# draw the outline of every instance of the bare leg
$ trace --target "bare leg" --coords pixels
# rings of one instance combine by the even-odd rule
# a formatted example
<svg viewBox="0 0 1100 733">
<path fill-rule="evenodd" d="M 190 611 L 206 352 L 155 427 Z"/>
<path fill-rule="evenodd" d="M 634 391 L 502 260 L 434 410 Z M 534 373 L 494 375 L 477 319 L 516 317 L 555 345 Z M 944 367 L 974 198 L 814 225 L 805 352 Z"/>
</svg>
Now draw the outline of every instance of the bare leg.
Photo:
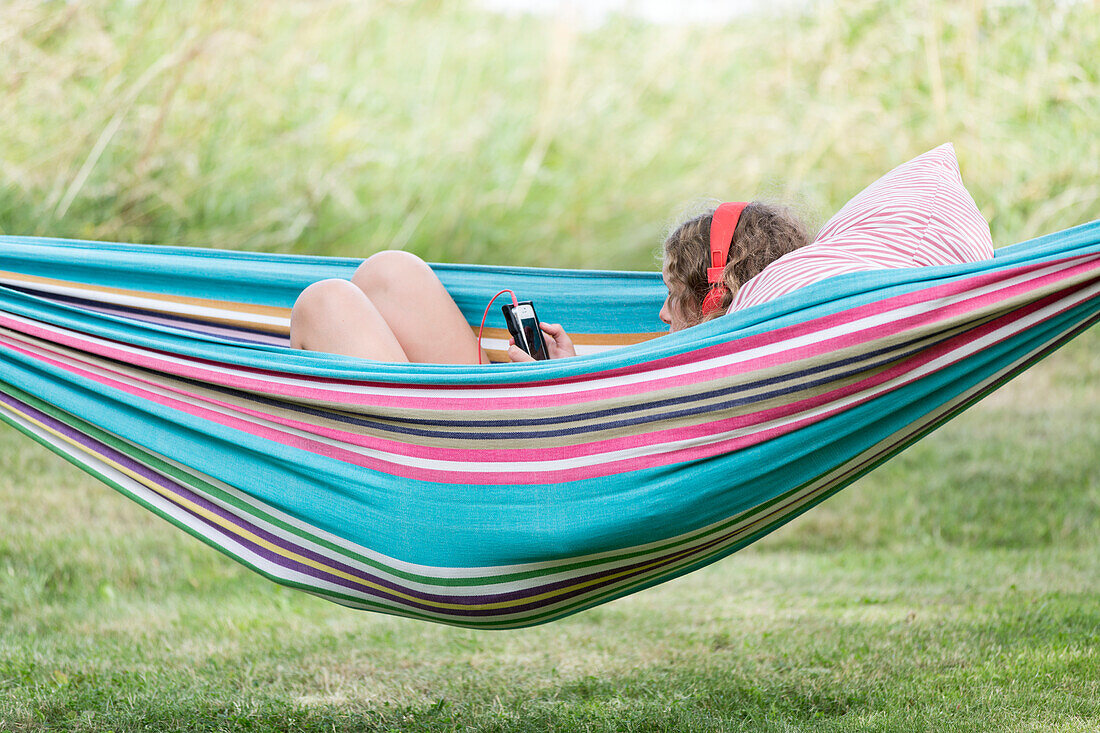
<svg viewBox="0 0 1100 733">
<path fill-rule="evenodd" d="M 408 252 L 391 250 L 374 254 L 358 268 L 352 280 L 375 306 L 411 362 L 477 364 L 480 353 L 482 363 L 488 363 L 488 358 L 480 348 L 475 335 L 452 298 L 430 267 L 418 257 Z"/>
<path fill-rule="evenodd" d="M 361 357 L 380 361 L 405 362 L 409 360 L 384 318 L 363 291 L 347 280 L 331 279 L 312 284 L 301 293 L 292 309 L 290 335 L 291 347 Z"/>
</svg>

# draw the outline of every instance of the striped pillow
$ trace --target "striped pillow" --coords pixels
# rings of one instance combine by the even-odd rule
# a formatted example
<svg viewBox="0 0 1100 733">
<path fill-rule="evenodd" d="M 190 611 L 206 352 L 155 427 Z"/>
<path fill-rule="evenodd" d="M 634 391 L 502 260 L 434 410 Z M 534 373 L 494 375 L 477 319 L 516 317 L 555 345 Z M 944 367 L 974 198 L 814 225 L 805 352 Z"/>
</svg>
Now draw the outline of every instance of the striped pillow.
<svg viewBox="0 0 1100 733">
<path fill-rule="evenodd" d="M 899 166 L 863 190 L 830 219 L 812 243 L 776 260 L 738 290 L 729 312 L 765 302 L 797 289 L 835 275 L 881 269 L 941 265 L 978 261 L 994 257 L 989 227 L 962 182 L 953 146 L 947 143 Z"/>
</svg>

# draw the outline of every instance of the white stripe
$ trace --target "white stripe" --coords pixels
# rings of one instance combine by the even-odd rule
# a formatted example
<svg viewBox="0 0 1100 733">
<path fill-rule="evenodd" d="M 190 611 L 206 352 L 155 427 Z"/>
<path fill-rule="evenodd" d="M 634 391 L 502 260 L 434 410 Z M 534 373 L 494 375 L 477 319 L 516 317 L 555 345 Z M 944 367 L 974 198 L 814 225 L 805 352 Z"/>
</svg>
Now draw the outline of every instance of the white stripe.
<svg viewBox="0 0 1100 733">
<path fill-rule="evenodd" d="M 668 544 L 683 545 L 672 549 L 673 553 L 693 551 L 693 547 L 711 542 L 715 533 L 737 532 L 756 520 L 753 516 L 728 526 L 730 518 L 724 518 L 705 527 L 658 541 L 607 552 L 576 556 L 557 561 L 468 568 L 460 568 L 420 565 L 405 562 L 369 549 L 286 515 L 273 507 L 211 477 L 202 475 L 200 480 L 205 480 L 255 508 L 275 516 L 305 532 L 394 568 L 430 577 L 453 579 L 527 572 L 539 572 L 538 585 L 546 585 L 574 579 L 594 573 L 613 571 L 626 566 L 653 561 L 669 553 Z M 467 586 L 443 586 L 405 579 L 381 569 L 342 555 L 333 555 L 333 551 L 306 538 L 292 534 L 260 517 L 248 514 L 244 519 L 288 541 L 359 570 L 419 591 L 471 596 L 524 590 L 533 587 L 530 579 L 500 583 L 488 582 Z M 189 488 L 234 515 L 241 516 L 240 509 L 189 484 Z M 198 479 L 194 471 L 171 459 L 155 454 L 160 458 Z M 561 565 L 585 563 L 583 567 L 568 571 L 545 572 Z"/>
<path fill-rule="evenodd" d="M 575 348 L 578 356 L 589 354 L 601 353 L 623 347 L 621 345 L 593 344 L 588 345 L 576 345 Z M 481 341 L 482 348 L 488 351 L 507 351 L 509 344 L 508 339 L 498 338 L 483 337 Z"/>
<path fill-rule="evenodd" d="M 210 373 L 245 378 L 263 384 L 297 386 L 328 394 L 345 409 L 353 410 L 364 405 L 347 404 L 342 398 L 347 394 L 366 395 L 383 395 L 391 398 L 414 397 L 421 399 L 443 398 L 452 399 L 459 398 L 475 406 L 478 401 L 487 398 L 551 396 L 574 394 L 693 374 L 711 369 L 728 367 L 828 340 L 956 303 L 961 298 L 983 296 L 1074 267 L 1097 258 L 1091 256 L 1053 264 L 1039 270 L 1022 274 L 968 291 L 961 296 L 957 294 L 874 314 L 829 328 L 808 333 L 803 336 L 705 360 L 615 377 L 593 377 L 579 382 L 556 385 L 494 387 L 490 385 L 463 389 L 398 387 L 341 383 L 338 388 L 322 387 L 308 378 L 294 377 L 273 378 L 222 365 L 196 364 L 188 358 L 152 353 L 145 349 L 115 342 L 9 313 L 3 315 L 16 321 L 118 350 L 122 352 L 192 369 L 198 368 Z M 296 398 L 269 391 L 263 393 L 293 402 Z"/>
<path fill-rule="evenodd" d="M 290 328 L 290 317 L 269 316 L 250 312 L 243 313 L 236 311 L 163 300 L 113 293 L 99 290 L 26 281 L 0 277 L 0 284 L 14 285 L 18 287 L 94 300 L 100 302 L 140 308 L 159 312 L 229 320 Z"/>
</svg>

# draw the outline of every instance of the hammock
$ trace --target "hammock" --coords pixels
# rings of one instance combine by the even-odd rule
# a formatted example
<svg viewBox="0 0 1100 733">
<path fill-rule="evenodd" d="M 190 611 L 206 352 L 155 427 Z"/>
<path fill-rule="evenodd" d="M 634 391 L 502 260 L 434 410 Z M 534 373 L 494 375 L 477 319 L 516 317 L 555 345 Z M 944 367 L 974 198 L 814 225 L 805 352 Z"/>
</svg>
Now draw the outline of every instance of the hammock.
<svg viewBox="0 0 1100 733">
<path fill-rule="evenodd" d="M 543 318 L 564 323 L 580 346 L 578 359 L 487 367 L 388 364 L 286 349 L 289 307 L 305 285 L 326 277 L 350 277 L 358 260 L 11 237 L 0 238 L 0 418 L 167 520 L 276 582 L 352 607 L 475 628 L 513 628 L 547 622 L 679 576 L 735 552 L 815 505 L 955 415 L 1100 319 L 1100 225 L 1099 221 L 997 251 L 995 259 L 963 265 L 889 270 L 838 276 L 756 307 L 654 340 L 664 327 L 655 318 L 665 293 L 657 273 L 574 271 L 450 265 L 433 266 L 472 324 L 478 323 L 487 295 L 505 286 L 536 302 Z M 489 349 L 499 351 L 506 337 L 498 324 Z"/>
</svg>

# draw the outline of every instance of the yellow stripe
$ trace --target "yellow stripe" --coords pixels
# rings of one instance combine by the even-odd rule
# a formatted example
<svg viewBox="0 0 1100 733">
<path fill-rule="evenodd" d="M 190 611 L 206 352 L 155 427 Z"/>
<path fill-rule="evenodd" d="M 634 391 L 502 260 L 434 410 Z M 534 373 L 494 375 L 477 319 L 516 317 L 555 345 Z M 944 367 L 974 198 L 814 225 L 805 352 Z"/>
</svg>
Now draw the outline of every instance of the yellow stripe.
<svg viewBox="0 0 1100 733">
<path fill-rule="evenodd" d="M 570 338 L 575 345 L 619 346 L 626 346 L 644 342 L 667 334 L 667 332 L 646 332 L 642 333 L 618 334 L 590 334 L 586 333 L 570 334 Z M 482 337 L 506 340 L 511 336 L 506 329 L 496 328 L 485 328 Z M 476 326 L 471 326 L 476 336 L 478 330 Z"/>
<path fill-rule="evenodd" d="M 263 331 L 278 335 L 285 335 L 289 333 L 289 327 L 270 324 L 258 324 L 246 318 L 254 315 L 289 319 L 291 308 L 240 303 L 235 301 L 218 300 L 185 296 L 172 296 L 159 293 L 94 285 L 86 283 L 48 278 L 7 271 L 0 271 L 0 278 L 32 284 L 49 285 L 72 288 L 87 293 L 90 299 L 95 299 L 95 293 L 106 293 L 155 301 L 169 304 L 188 305 L 224 310 L 240 313 L 244 318 L 239 319 L 181 313 L 168 307 L 160 308 L 149 306 L 144 309 L 154 312 L 188 317 L 223 325 L 246 326 L 251 329 Z"/>
<path fill-rule="evenodd" d="M 267 324 L 257 324 L 246 317 L 254 315 L 282 318 L 290 318 L 291 308 L 250 304 L 232 301 L 169 295 L 154 292 L 95 285 L 81 282 L 56 279 L 8 271 L 0 271 L 0 278 L 26 283 L 30 285 L 38 284 L 72 288 L 84 292 L 93 300 L 98 292 L 156 301 L 167 304 L 188 305 L 231 311 L 243 315 L 240 319 L 180 313 L 167 307 L 144 306 L 146 310 L 171 315 L 180 315 L 222 325 L 241 326 L 278 335 L 287 335 L 290 327 Z M 586 333 L 570 334 L 573 344 L 580 346 L 626 346 L 644 342 L 666 334 L 663 332 L 624 333 Z M 507 340 L 510 336 L 506 329 L 496 328 L 485 328 L 484 337 Z M 492 360 L 506 361 L 505 352 L 501 351 L 501 358 Z M 477 328 L 471 325 L 472 330 L 477 334 Z"/>
</svg>

